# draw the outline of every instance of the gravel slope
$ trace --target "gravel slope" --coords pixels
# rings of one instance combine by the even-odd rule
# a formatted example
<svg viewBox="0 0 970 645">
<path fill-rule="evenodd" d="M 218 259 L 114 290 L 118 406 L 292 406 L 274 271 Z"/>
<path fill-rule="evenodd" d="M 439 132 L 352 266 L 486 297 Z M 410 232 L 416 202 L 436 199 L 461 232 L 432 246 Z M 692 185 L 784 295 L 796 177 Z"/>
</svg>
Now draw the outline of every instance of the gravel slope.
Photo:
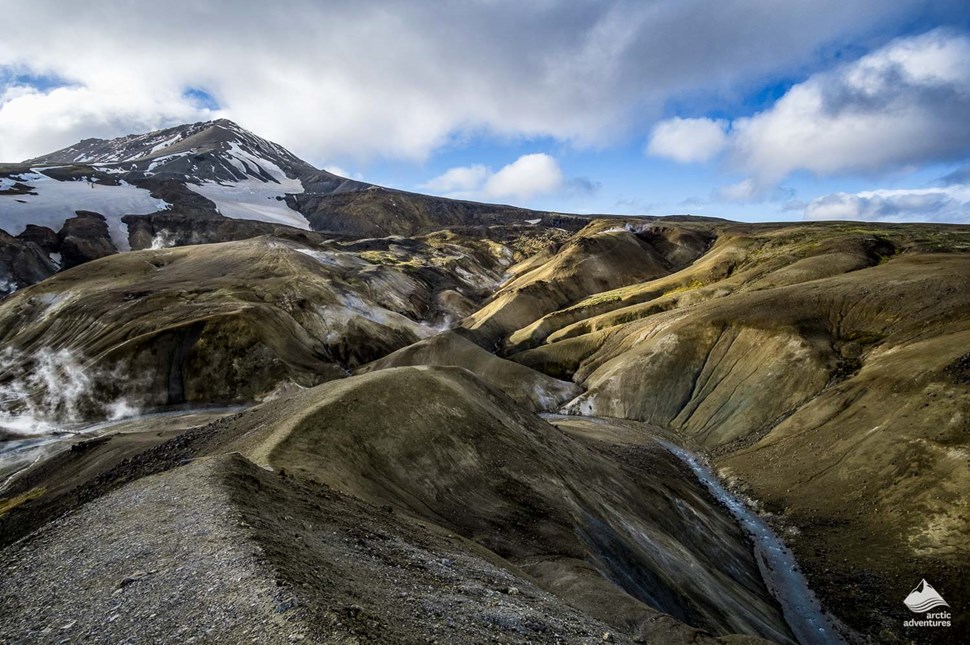
<svg viewBox="0 0 970 645">
<path fill-rule="evenodd" d="M 0 553 L 0 642 L 64 643 L 193 642 L 259 643 L 314 642 L 582 643 L 631 641 L 534 586 L 497 557 L 459 537 L 430 529 L 332 490 L 270 473 L 235 454 L 196 460 L 185 466 L 137 480 L 53 522 Z"/>
<path fill-rule="evenodd" d="M 204 460 L 191 466 L 135 481 L 53 522 L 0 554 L 0 616 L 0 642 L 92 642 L 99 643 L 204 641 L 282 643 L 302 629 L 285 613 L 276 611 L 284 599 L 268 567 L 261 563 L 259 548 L 242 534 L 238 512 L 229 502 L 228 492 L 217 483 L 218 460 Z"/>
</svg>

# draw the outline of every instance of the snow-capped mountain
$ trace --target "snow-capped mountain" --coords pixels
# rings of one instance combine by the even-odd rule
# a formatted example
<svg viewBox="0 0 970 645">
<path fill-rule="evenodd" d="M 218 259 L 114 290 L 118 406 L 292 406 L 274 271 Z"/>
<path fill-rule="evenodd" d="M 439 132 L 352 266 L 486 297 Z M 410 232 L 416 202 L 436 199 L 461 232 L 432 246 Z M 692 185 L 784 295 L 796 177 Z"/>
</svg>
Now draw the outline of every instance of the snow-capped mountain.
<svg viewBox="0 0 970 645">
<path fill-rule="evenodd" d="M 137 186 L 147 180 L 176 180 L 214 203 L 216 212 L 226 217 L 271 222 L 309 229 L 311 225 L 298 210 L 287 205 L 284 197 L 310 191 L 321 194 L 365 189 L 367 185 L 316 169 L 281 146 L 257 136 L 226 119 L 185 125 L 138 135 L 129 135 L 110 140 L 86 139 L 68 148 L 24 162 L 30 166 L 79 165 L 92 167 L 97 173 L 120 178 Z"/>
<path fill-rule="evenodd" d="M 74 263 L 102 257 L 103 253 L 143 248 L 157 244 L 195 244 L 265 234 L 280 226 L 352 237 L 408 235 L 457 226 L 537 222 L 569 227 L 574 224 L 559 216 L 510 207 L 451 200 L 389 189 L 341 177 L 315 168 L 278 144 L 262 138 L 225 119 L 109 139 L 86 139 L 61 150 L 15 164 L 0 164 L 0 232 L 0 268 L 0 293 L 37 280 L 16 267 L 28 254 L 31 266 L 59 267 L 67 237 L 73 240 L 69 256 Z"/>
<path fill-rule="evenodd" d="M 29 165 L 91 165 L 109 173 L 140 173 L 147 177 L 184 179 L 196 182 L 212 181 L 223 182 L 241 181 L 252 178 L 268 183 L 314 175 L 320 172 L 279 145 L 257 136 L 226 119 L 185 125 L 138 135 L 129 135 L 109 140 L 87 139 L 64 149 L 23 162 Z"/>
<path fill-rule="evenodd" d="M 181 202 L 192 201 L 192 211 L 233 218 L 251 220 L 311 229 L 308 219 L 287 201 L 287 196 L 305 193 L 308 188 L 316 194 L 361 190 L 369 186 L 316 169 L 281 146 L 254 135 L 228 119 L 184 125 L 139 135 L 129 135 L 110 140 L 87 139 L 67 148 L 11 166 L 6 172 L 0 171 L 0 228 L 17 236 L 31 223 L 57 230 L 79 210 L 95 212 L 105 216 L 113 245 L 121 251 L 129 248 L 127 225 L 121 219 L 126 215 L 143 215 L 185 209 Z M 200 195 L 205 200 L 192 200 L 184 189 Z M 163 182 L 169 182 L 168 190 L 160 191 Z M 185 188 L 172 190 L 172 182 Z"/>
</svg>

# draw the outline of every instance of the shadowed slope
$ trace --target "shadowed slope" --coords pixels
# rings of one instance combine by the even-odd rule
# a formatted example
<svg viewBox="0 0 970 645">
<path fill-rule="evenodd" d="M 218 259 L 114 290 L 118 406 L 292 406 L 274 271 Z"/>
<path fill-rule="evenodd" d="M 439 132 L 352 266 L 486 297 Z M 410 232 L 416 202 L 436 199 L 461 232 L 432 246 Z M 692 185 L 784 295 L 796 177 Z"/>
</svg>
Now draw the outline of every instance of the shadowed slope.
<svg viewBox="0 0 970 645">
<path fill-rule="evenodd" d="M 415 242 L 411 262 L 404 267 L 373 263 L 335 244 L 314 248 L 264 237 L 240 242 L 120 254 L 82 265 L 15 294 L 0 305 L 0 341 L 11 355 L 0 368 L 0 386 L 25 377 L 43 355 L 70 356 L 77 374 L 61 374 L 85 384 L 82 416 L 102 414 L 101 405 L 122 396 L 139 405 L 152 406 L 189 402 L 251 400 L 290 380 L 306 386 L 345 375 L 347 368 L 372 360 L 435 333 L 428 321 L 456 317 L 462 312 L 449 309 L 451 300 L 439 297 L 442 292 L 460 290 L 476 298 L 483 286 L 495 282 L 512 252 L 496 243 L 440 244 L 434 240 Z M 61 392 L 48 391 L 49 399 L 59 399 Z"/>
<path fill-rule="evenodd" d="M 619 464 L 593 451 L 517 407 L 514 402 L 462 369 L 421 367 L 385 369 L 322 386 L 293 399 L 272 429 L 256 424 L 235 443 L 247 455 L 302 478 L 318 481 L 376 504 L 385 504 L 461 534 L 529 571 L 533 564 L 552 585 L 563 576 L 581 576 L 577 590 L 586 590 L 603 576 L 617 585 L 610 594 L 621 604 L 636 600 L 687 623 L 721 634 L 744 632 L 785 640 L 788 630 L 763 587 L 747 541 L 734 522 L 662 448 L 648 449 L 644 467 Z M 629 613 L 613 618 L 639 631 L 652 629 L 645 606 L 632 602 Z M 581 603 L 586 591 L 577 594 L 571 601 Z"/>
<path fill-rule="evenodd" d="M 361 368 L 358 372 L 365 373 L 392 367 L 427 365 L 463 367 L 503 392 L 522 406 L 537 411 L 551 411 L 580 394 L 581 389 L 573 383 L 558 380 L 514 362 L 499 358 L 454 332 L 446 332 L 398 350 Z"/>
<path fill-rule="evenodd" d="M 235 454 L 205 459 L 127 484 L 0 553 L 0 567 L 17 573 L 0 578 L 0 638 L 15 641 L 48 642 L 95 639 L 112 641 L 185 640 L 286 643 L 305 639 L 313 643 L 423 642 L 437 637 L 453 643 L 480 643 L 498 638 L 509 643 L 601 642 L 608 626 L 583 614 L 540 589 L 511 566 L 476 545 L 397 516 L 327 488 L 270 474 Z M 630 639 L 617 633 L 615 642 L 630 643 Z"/>
</svg>

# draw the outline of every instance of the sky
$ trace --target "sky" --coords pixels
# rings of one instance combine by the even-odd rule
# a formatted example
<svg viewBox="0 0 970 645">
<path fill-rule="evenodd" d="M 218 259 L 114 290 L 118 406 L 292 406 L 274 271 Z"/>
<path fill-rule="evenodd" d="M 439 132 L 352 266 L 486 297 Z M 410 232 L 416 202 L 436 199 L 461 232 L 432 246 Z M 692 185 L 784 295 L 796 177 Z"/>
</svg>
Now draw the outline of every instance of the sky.
<svg viewBox="0 0 970 645">
<path fill-rule="evenodd" d="M 278 142 L 314 165 L 350 177 L 406 190 L 564 212 L 667 215 L 687 213 L 751 221 L 830 219 L 970 223 L 970 2 L 961 1 L 861 0 L 502 0 L 208 1 L 89 0 L 83 3 L 0 0 L 5 26 L 0 32 L 0 161 L 18 161 L 62 148 L 86 137 L 106 138 L 215 118 L 229 118 L 262 137 Z"/>
</svg>

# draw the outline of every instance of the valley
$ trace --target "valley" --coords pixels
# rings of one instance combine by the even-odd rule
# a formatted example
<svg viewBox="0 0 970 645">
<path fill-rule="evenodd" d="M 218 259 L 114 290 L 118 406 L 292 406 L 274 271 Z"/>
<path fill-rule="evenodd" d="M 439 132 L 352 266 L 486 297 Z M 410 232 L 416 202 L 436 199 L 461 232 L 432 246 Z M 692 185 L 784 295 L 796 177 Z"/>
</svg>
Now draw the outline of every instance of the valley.
<svg viewBox="0 0 970 645">
<path fill-rule="evenodd" d="M 910 642 L 902 598 L 924 577 L 956 606 L 970 595 L 970 226 L 847 222 L 754 224 L 708 218 L 575 216 L 404 193 L 331 175 L 225 120 L 110 140 L 90 140 L 23 164 L 0 166 L 0 351 L 0 641 L 210 637 L 267 642 L 749 643 Z M 110 209 L 100 192 L 155 200 Z M 956 642 L 968 626 L 965 612 L 954 611 L 954 628 L 939 642 Z M 62 202 L 34 218 L 30 196 Z"/>
</svg>

